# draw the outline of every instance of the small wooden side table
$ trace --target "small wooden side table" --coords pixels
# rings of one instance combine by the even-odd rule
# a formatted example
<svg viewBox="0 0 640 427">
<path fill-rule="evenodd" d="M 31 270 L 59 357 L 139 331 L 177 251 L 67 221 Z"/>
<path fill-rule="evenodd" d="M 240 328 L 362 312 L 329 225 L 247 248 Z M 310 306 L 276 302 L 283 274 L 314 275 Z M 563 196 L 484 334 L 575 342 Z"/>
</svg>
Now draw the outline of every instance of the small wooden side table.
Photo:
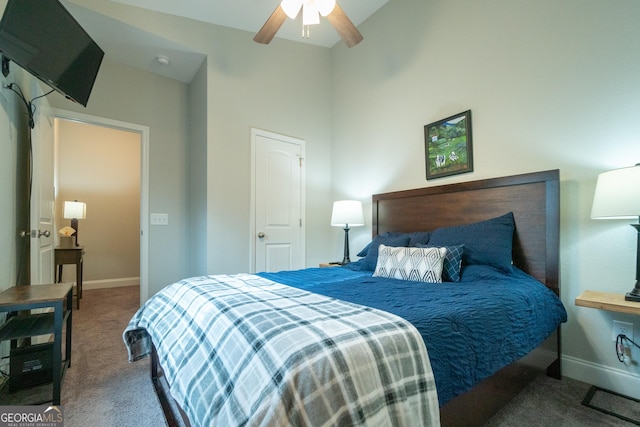
<svg viewBox="0 0 640 427">
<path fill-rule="evenodd" d="M 596 291 L 586 290 L 575 299 L 575 305 L 580 306 L 604 310 L 631 314 L 640 315 L 640 303 L 631 301 L 625 301 L 625 294 L 620 294 Z"/>
<path fill-rule="evenodd" d="M 62 267 L 66 264 L 76 264 L 76 270 L 77 292 L 76 298 L 77 308 L 78 310 L 80 307 L 80 300 L 82 297 L 83 265 L 84 246 L 75 246 L 70 248 L 56 247 L 54 250 L 55 265 L 54 270 L 54 282 L 60 283 L 62 279 Z"/>
<path fill-rule="evenodd" d="M 620 294 L 596 291 L 586 290 L 575 299 L 576 306 L 580 306 L 608 311 L 624 313 L 635 315 L 640 315 L 640 302 L 626 301 L 624 294 Z M 582 402 L 583 405 L 599 411 L 638 425 L 640 425 L 640 421 L 597 406 L 591 403 L 594 394 L 599 391 L 621 397 L 636 402 L 640 402 L 640 400 L 592 385 Z"/>
<path fill-rule="evenodd" d="M 72 311 L 72 284 L 49 284 L 12 287 L 0 293 L 0 312 L 25 311 L 40 308 L 53 308 L 53 312 L 33 314 L 22 314 L 9 318 L 0 328 L 0 341 L 10 340 L 53 333 L 54 337 L 52 358 L 53 362 L 52 371 L 53 390 L 52 397 L 52 405 L 60 405 L 61 395 L 61 383 L 66 368 L 70 367 L 71 359 Z M 66 336 L 65 359 L 62 358 L 62 332 L 66 318 Z"/>
</svg>

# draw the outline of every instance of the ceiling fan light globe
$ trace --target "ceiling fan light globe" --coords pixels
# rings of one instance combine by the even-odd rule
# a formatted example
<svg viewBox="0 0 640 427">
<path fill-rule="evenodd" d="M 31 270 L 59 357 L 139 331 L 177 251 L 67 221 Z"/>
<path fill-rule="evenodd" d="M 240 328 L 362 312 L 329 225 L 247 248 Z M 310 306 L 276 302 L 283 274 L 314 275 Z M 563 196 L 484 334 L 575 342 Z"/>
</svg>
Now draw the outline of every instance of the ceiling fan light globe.
<svg viewBox="0 0 640 427">
<path fill-rule="evenodd" d="M 317 7 L 319 12 L 322 16 L 326 16 L 330 14 L 334 9 L 336 4 L 336 0 L 316 0 Z"/>
<path fill-rule="evenodd" d="M 291 19 L 295 19 L 303 5 L 303 0 L 282 0 L 281 6 L 286 15 Z"/>
<path fill-rule="evenodd" d="M 318 12 L 318 8 L 316 4 L 313 0 L 305 2 L 303 9 L 303 25 L 314 25 L 320 23 L 320 17 Z"/>
</svg>

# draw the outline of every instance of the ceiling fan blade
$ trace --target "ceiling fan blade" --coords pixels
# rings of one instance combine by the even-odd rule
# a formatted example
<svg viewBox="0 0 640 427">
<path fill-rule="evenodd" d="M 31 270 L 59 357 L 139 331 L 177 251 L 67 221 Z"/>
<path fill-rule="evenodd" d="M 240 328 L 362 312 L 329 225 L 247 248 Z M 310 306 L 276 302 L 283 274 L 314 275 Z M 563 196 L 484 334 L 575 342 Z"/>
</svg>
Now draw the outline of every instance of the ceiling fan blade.
<svg viewBox="0 0 640 427">
<path fill-rule="evenodd" d="M 356 45 L 363 40 L 363 36 L 361 34 L 339 5 L 337 3 L 332 12 L 328 15 L 326 17 L 339 34 L 342 39 L 349 48 Z"/>
<path fill-rule="evenodd" d="M 278 6 L 263 26 L 255 36 L 253 40 L 258 43 L 269 44 L 274 37 L 277 32 L 283 24 L 287 18 L 287 16 L 284 11 L 280 5 Z"/>
</svg>

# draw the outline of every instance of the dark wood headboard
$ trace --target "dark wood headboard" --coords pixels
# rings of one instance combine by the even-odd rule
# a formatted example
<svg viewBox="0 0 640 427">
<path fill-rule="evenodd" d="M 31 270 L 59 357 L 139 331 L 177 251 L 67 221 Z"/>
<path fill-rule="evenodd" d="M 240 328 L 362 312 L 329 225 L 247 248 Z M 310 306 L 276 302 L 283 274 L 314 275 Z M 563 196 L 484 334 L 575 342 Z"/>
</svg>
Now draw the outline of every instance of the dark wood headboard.
<svg viewBox="0 0 640 427">
<path fill-rule="evenodd" d="M 532 173 L 394 192 L 373 195 L 372 218 L 373 236 L 389 231 L 407 232 L 412 231 L 431 231 L 439 227 L 472 223 L 513 212 L 515 220 L 513 255 L 514 265 L 536 278 L 559 295 L 559 170 Z"/>
</svg>

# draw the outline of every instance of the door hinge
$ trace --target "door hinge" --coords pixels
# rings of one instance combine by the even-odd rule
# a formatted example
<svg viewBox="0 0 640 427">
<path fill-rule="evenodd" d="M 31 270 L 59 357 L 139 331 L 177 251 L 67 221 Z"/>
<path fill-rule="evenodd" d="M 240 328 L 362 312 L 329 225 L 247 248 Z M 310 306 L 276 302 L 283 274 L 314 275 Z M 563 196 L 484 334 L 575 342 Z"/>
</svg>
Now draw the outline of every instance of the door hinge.
<svg viewBox="0 0 640 427">
<path fill-rule="evenodd" d="M 300 217 L 299 222 L 299 226 L 302 227 L 302 220 Z"/>
<path fill-rule="evenodd" d="M 299 157 L 299 167 L 302 168 L 302 166 L 303 158 L 301 157 Z"/>
</svg>

